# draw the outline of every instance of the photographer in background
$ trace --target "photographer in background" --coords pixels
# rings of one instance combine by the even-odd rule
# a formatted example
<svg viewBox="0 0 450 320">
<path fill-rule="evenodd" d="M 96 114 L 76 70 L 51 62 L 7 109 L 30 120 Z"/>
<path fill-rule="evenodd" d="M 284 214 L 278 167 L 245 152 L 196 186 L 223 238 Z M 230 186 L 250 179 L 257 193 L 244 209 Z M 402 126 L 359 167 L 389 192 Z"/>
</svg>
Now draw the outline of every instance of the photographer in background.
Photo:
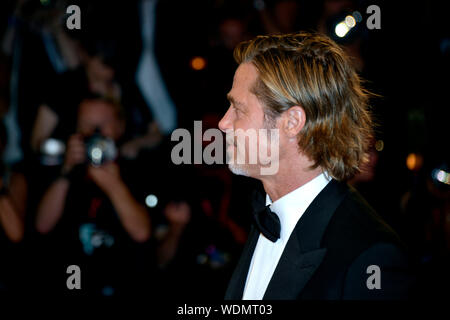
<svg viewBox="0 0 450 320">
<path fill-rule="evenodd" d="M 79 104 L 87 96 L 100 96 L 119 101 L 123 107 L 123 117 L 126 123 L 126 129 L 122 136 L 121 154 L 128 159 L 135 159 L 140 151 L 158 146 L 162 139 L 162 135 L 156 122 L 152 119 L 152 115 L 146 106 L 136 86 L 132 84 L 123 77 L 123 71 L 119 68 L 121 61 L 117 53 L 120 45 L 113 39 L 93 39 L 87 38 L 77 44 L 75 53 L 79 58 L 80 63 L 76 68 L 55 76 L 54 80 L 43 90 L 41 103 L 38 108 L 36 118 L 34 122 L 30 141 L 33 152 L 39 153 L 48 138 L 53 138 L 65 141 L 73 131 L 76 125 L 76 117 Z"/>
<path fill-rule="evenodd" d="M 9 241 L 15 242 L 19 242 L 22 240 L 24 232 L 24 225 L 23 220 L 25 212 L 25 208 L 27 193 L 27 185 L 25 177 L 16 166 L 10 168 L 5 165 L 3 161 L 3 153 L 6 142 L 6 131 L 2 121 L 0 121 L 0 228 Z"/>
<path fill-rule="evenodd" d="M 77 119 L 77 132 L 69 138 L 61 173 L 46 191 L 38 207 L 36 219 L 36 228 L 39 233 L 54 237 L 51 243 L 55 251 L 50 257 L 59 257 L 66 267 L 72 264 L 80 265 L 81 270 L 85 269 L 87 276 L 86 286 L 89 293 L 107 295 L 111 295 L 122 292 L 121 287 L 136 284 L 125 278 L 136 273 L 129 269 L 134 258 L 130 256 L 137 243 L 144 243 L 150 238 L 150 217 L 144 206 L 138 202 L 122 177 L 129 178 L 125 162 L 115 156 L 116 144 L 124 132 L 125 124 L 120 106 L 109 100 L 96 98 L 83 100 L 79 107 Z M 65 280 L 57 279 L 59 287 L 65 286 Z M 66 270 L 54 271 L 60 273 Z M 53 264 L 59 268 L 60 264 Z M 54 278 L 56 274 L 50 274 Z"/>
<path fill-rule="evenodd" d="M 0 121 L 0 238 L 1 258 L 2 262 L 0 265 L 0 293 L 6 292 L 11 293 L 17 287 L 20 280 L 19 270 L 21 266 L 21 259 L 24 231 L 24 220 L 27 198 L 27 182 L 24 173 L 23 166 L 20 162 L 13 166 L 5 164 L 3 160 L 4 151 L 7 139 L 6 129 L 1 118 Z"/>
</svg>

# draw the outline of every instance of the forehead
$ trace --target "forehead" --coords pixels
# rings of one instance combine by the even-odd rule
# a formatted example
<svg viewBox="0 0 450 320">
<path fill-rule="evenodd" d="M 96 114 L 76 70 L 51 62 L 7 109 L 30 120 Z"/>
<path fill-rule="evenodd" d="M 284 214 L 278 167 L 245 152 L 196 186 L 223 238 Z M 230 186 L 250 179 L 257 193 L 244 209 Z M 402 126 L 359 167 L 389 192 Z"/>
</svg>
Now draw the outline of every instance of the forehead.
<svg viewBox="0 0 450 320">
<path fill-rule="evenodd" d="M 242 63 L 237 69 L 235 73 L 233 83 L 232 90 L 230 91 L 230 95 L 235 98 L 245 99 L 246 96 L 250 94 L 250 90 L 257 79 L 258 75 L 257 69 L 250 63 Z"/>
<path fill-rule="evenodd" d="M 109 105 L 109 104 L 102 101 L 98 101 L 92 100 L 90 101 L 85 101 L 80 105 L 79 110 L 79 118 L 98 118 L 114 116 L 114 112 L 113 107 Z"/>
</svg>

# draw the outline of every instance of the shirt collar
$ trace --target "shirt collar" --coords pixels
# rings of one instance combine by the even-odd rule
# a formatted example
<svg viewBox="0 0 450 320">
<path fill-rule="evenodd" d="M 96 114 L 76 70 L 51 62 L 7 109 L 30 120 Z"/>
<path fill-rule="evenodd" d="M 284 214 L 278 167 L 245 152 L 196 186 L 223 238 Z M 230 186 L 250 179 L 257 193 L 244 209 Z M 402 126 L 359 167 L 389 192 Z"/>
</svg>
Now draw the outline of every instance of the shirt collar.
<svg viewBox="0 0 450 320">
<path fill-rule="evenodd" d="M 266 205 L 270 205 L 270 209 L 279 216 L 281 227 L 280 238 L 283 242 L 287 242 L 298 221 L 314 199 L 325 187 L 332 178 L 326 173 L 322 173 L 310 181 L 289 193 L 272 203 L 272 202 L 268 194 L 266 194 Z"/>
</svg>

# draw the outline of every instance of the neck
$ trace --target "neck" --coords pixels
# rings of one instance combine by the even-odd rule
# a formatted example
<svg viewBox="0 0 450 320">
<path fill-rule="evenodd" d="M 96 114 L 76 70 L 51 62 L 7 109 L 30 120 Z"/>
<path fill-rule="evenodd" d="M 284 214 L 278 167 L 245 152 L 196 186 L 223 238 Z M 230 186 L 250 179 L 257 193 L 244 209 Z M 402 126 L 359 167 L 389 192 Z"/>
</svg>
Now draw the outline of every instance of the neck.
<svg viewBox="0 0 450 320">
<path fill-rule="evenodd" d="M 322 168 L 318 167 L 314 169 L 309 169 L 313 163 L 304 157 L 299 157 L 299 159 L 293 163 L 280 164 L 278 174 L 271 176 L 265 176 L 260 178 L 266 191 L 273 203 L 285 195 L 291 192 L 312 180 L 322 173 Z"/>
</svg>

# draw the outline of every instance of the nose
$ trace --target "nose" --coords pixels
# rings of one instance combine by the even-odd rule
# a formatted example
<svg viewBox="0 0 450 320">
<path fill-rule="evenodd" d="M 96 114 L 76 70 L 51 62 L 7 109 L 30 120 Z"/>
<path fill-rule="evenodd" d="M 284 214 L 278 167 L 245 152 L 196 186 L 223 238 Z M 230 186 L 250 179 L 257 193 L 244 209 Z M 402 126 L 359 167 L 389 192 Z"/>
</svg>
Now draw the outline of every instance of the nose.
<svg viewBox="0 0 450 320">
<path fill-rule="evenodd" d="M 229 108 L 225 114 L 219 122 L 218 126 L 221 131 L 225 133 L 227 131 L 231 129 L 232 129 L 231 113 L 232 113 L 231 107 L 229 107 Z"/>
</svg>

